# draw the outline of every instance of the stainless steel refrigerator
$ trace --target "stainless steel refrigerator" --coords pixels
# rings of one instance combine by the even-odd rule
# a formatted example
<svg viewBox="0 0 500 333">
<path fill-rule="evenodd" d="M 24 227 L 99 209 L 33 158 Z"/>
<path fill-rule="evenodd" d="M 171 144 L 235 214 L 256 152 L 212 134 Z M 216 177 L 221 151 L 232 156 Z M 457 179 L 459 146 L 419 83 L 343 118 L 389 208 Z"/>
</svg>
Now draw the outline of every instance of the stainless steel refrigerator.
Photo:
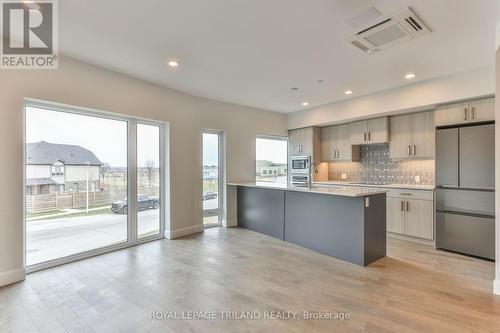
<svg viewBox="0 0 500 333">
<path fill-rule="evenodd" d="M 495 125 L 491 124 L 453 128 L 438 129 L 436 133 L 436 150 L 437 222 L 436 227 L 438 248 L 462 253 L 494 260 L 495 254 Z"/>
</svg>

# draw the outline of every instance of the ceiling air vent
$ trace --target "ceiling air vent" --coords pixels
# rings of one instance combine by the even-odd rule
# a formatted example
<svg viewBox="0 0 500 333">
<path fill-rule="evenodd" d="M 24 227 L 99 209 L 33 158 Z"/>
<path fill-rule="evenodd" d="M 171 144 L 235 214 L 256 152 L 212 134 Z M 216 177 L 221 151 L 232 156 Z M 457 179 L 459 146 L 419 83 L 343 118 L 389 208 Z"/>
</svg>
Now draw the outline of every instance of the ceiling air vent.
<svg viewBox="0 0 500 333">
<path fill-rule="evenodd" d="M 378 51 L 401 44 L 430 33 L 430 30 L 410 8 L 406 8 L 388 17 L 382 18 L 371 24 L 353 35 L 349 39 L 350 43 L 364 52 L 369 54 L 373 52 Z"/>
</svg>

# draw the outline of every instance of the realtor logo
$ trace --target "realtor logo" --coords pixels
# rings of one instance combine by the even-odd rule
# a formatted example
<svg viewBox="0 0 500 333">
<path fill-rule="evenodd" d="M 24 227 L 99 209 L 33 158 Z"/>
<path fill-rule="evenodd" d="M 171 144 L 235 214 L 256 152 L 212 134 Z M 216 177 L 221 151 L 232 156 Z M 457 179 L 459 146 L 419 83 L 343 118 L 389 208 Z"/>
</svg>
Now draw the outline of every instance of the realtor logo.
<svg viewBox="0 0 500 333">
<path fill-rule="evenodd" d="M 1 32 L 3 36 L 1 46 L 1 59 L 0 68 L 5 69 L 58 69 L 57 2 L 53 0 L 22 1 L 10 0 L 11 1 L 3 0 L 1 3 Z"/>
</svg>

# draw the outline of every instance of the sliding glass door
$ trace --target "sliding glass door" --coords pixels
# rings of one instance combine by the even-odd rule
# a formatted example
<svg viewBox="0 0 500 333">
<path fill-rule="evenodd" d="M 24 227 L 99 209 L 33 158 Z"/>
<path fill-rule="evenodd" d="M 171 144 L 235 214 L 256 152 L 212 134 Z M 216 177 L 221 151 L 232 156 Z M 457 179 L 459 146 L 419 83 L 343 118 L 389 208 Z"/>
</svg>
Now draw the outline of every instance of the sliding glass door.
<svg viewBox="0 0 500 333">
<path fill-rule="evenodd" d="M 202 163 L 203 183 L 203 222 L 206 227 L 217 226 L 221 225 L 223 216 L 223 208 L 222 210 L 223 198 L 223 139 L 222 132 L 216 131 L 204 131 L 202 135 L 203 145 L 203 159 Z"/>
<path fill-rule="evenodd" d="M 145 241 L 163 237 L 162 190 L 164 156 L 161 152 L 164 145 L 165 124 L 139 121 L 135 119 L 35 102 L 25 105 L 25 201 L 26 265 L 33 270 L 44 268 Z"/>
</svg>

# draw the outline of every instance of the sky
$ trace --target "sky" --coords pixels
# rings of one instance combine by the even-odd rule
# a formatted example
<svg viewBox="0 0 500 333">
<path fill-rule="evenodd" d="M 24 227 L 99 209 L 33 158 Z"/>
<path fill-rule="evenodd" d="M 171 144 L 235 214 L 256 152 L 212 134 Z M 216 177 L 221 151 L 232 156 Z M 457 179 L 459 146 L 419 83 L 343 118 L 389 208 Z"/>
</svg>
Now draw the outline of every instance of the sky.
<svg viewBox="0 0 500 333">
<path fill-rule="evenodd" d="M 87 116 L 30 107 L 26 107 L 26 143 L 32 143 L 43 141 L 52 143 L 78 145 L 91 151 L 104 163 L 108 163 L 113 167 L 127 167 L 127 122 Z M 159 167 L 159 127 L 139 124 L 137 129 L 138 139 L 138 166 L 144 166 L 149 159 L 155 161 L 155 165 Z"/>
<path fill-rule="evenodd" d="M 256 160 L 266 160 L 271 161 L 274 163 L 287 163 L 287 148 L 288 142 L 285 140 L 276 140 L 257 138 L 256 141 Z"/>
</svg>

